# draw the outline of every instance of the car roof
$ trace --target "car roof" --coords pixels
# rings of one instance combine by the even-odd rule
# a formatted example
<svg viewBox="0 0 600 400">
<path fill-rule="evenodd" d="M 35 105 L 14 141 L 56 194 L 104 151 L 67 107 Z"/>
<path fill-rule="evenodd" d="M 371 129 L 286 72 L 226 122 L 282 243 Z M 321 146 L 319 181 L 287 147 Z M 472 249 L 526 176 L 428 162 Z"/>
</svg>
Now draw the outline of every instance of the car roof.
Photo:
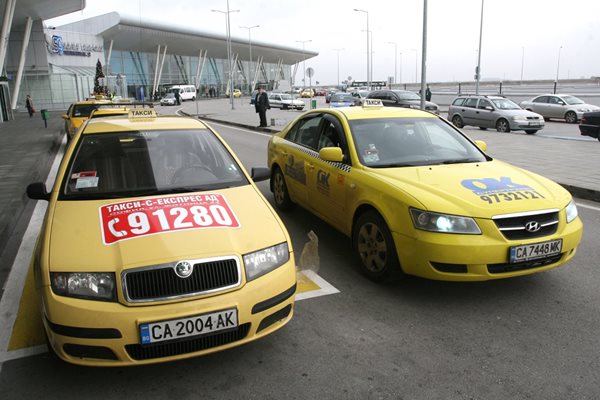
<svg viewBox="0 0 600 400">
<path fill-rule="evenodd" d="M 193 118 L 176 116 L 165 116 L 167 115 L 148 118 L 142 118 L 134 120 L 126 116 L 103 119 L 101 118 L 89 120 L 82 134 L 95 134 L 102 133 L 147 130 L 169 130 L 192 129 L 206 129 L 208 126 L 201 121 Z"/>
<path fill-rule="evenodd" d="M 107 116 L 122 115 L 127 115 L 128 113 L 128 109 L 124 107 L 116 108 L 102 108 L 91 111 L 93 112 L 90 114 L 90 118 L 95 118 Z"/>
<path fill-rule="evenodd" d="M 437 118 L 439 117 L 429 112 L 416 109 L 397 107 L 387 107 L 383 106 L 379 107 L 370 107 L 357 106 L 353 107 L 349 107 L 332 109 L 326 109 L 336 113 L 338 112 L 342 114 L 349 120 L 371 119 L 380 118 L 414 118 L 418 117 L 433 118 Z"/>
</svg>

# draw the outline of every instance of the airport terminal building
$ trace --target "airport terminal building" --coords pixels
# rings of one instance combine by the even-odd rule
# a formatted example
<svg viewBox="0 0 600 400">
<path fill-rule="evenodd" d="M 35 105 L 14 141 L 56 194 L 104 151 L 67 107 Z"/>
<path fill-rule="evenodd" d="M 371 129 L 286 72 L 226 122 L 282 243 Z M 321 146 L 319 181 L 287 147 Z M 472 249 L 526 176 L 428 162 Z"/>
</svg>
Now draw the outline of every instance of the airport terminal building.
<svg viewBox="0 0 600 400">
<path fill-rule="evenodd" d="M 319 55 L 312 51 L 230 37 L 231 57 L 228 57 L 227 36 L 124 16 L 113 12 L 61 26 L 44 26 L 43 20 L 82 9 L 85 3 L 79 0 L 2 0 L 4 7 L 4 20 L 10 20 L 11 4 L 13 9 L 12 22 L 5 33 L 5 23 L 2 30 L 5 52 L 0 54 L 0 101 L 2 105 L 1 120 L 9 119 L 13 110 L 24 110 L 25 96 L 30 93 L 38 109 L 65 109 L 74 101 L 85 99 L 92 94 L 99 60 L 105 79 L 101 82 L 112 95 L 143 100 L 156 99 L 172 85 L 195 85 L 198 96 L 203 97 L 213 94 L 223 96 L 229 92 L 231 84 L 246 94 L 259 85 L 270 89 L 286 89 L 294 84 L 293 80 L 301 61 Z M 20 4 L 15 14 L 14 2 Z M 231 78 L 228 59 L 232 61 Z"/>
</svg>

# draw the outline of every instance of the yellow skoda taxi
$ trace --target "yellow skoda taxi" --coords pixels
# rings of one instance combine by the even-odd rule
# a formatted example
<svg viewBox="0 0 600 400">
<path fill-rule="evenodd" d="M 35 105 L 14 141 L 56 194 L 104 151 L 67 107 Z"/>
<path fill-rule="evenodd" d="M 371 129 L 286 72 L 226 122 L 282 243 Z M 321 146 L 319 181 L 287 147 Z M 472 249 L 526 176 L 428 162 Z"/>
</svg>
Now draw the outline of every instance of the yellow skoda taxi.
<svg viewBox="0 0 600 400">
<path fill-rule="evenodd" d="M 49 205 L 32 261 L 43 321 L 50 348 L 63 360 L 77 364 L 104 366 L 145 364 L 191 357 L 234 347 L 265 336 L 284 326 L 292 318 L 296 283 L 294 256 L 289 236 L 281 220 L 253 182 L 270 178 L 269 168 L 253 168 L 250 175 L 219 135 L 203 122 L 194 119 L 169 116 L 157 117 L 152 109 L 131 108 L 128 116 L 90 119 L 79 130 L 67 150 L 59 169 L 56 182 L 49 194 L 43 183 L 33 183 L 26 189 L 30 198 L 49 201 Z"/>
<path fill-rule="evenodd" d="M 485 154 L 485 142 L 474 142 L 439 116 L 420 110 L 382 107 L 380 100 L 367 99 L 362 107 L 317 109 L 304 113 L 271 138 L 268 148 L 268 160 L 271 171 L 271 188 L 278 209 L 287 210 L 299 204 L 350 237 L 364 274 L 375 280 L 396 279 L 406 274 L 433 279 L 455 281 L 477 281 L 512 277 L 544 271 L 563 265 L 574 256 L 582 235 L 582 223 L 571 195 L 559 185 L 543 177 L 492 158 Z"/>
</svg>

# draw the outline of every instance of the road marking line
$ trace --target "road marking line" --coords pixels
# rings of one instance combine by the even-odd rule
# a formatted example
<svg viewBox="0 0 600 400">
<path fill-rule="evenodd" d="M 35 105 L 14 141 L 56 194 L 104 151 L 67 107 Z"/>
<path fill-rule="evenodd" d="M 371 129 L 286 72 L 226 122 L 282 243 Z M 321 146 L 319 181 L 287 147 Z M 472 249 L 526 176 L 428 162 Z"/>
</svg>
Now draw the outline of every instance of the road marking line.
<svg viewBox="0 0 600 400">
<path fill-rule="evenodd" d="M 578 202 L 576 202 L 577 207 L 580 207 L 590 209 L 597 211 L 600 211 L 600 207 L 590 206 L 591 205 L 582 204 Z"/>
<path fill-rule="evenodd" d="M 340 291 L 326 281 L 317 274 L 311 270 L 304 270 L 297 273 L 302 274 L 312 281 L 318 285 L 320 289 L 317 290 L 313 290 L 297 294 L 295 297 L 296 301 L 298 301 L 321 296 L 332 294 L 339 293 Z"/>
</svg>

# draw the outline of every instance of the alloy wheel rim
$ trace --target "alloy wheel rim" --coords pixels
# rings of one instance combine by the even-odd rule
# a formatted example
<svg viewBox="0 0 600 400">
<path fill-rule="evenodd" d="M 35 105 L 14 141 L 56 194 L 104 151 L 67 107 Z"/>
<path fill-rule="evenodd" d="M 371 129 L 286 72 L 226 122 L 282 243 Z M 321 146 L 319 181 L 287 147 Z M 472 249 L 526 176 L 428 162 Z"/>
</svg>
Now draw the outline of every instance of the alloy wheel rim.
<svg viewBox="0 0 600 400">
<path fill-rule="evenodd" d="M 383 234 L 375 224 L 371 223 L 368 223 L 361 226 L 358 235 L 358 251 L 365 267 L 370 271 L 374 273 L 381 273 L 385 268 L 387 253 L 387 248 L 385 238 Z"/>
</svg>

